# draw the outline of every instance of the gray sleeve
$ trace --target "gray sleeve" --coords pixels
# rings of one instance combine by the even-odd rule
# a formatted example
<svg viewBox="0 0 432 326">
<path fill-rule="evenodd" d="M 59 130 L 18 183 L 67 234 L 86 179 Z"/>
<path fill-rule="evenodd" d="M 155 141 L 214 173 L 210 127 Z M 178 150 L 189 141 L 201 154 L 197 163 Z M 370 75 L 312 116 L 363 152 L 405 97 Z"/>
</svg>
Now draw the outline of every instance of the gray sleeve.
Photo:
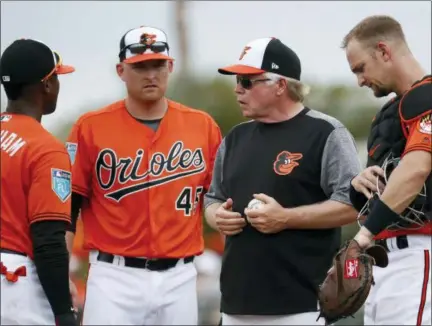
<svg viewBox="0 0 432 326">
<path fill-rule="evenodd" d="M 345 127 L 338 127 L 329 135 L 323 152 L 321 170 L 321 187 L 329 199 L 352 205 L 349 196 L 350 182 L 353 177 L 360 173 L 361 169 L 361 164 L 358 155 L 354 138 Z"/>
<path fill-rule="evenodd" d="M 227 197 L 224 191 L 222 186 L 223 174 L 223 163 L 226 149 L 225 144 L 225 139 L 223 139 L 217 151 L 212 176 L 212 180 L 208 192 L 204 196 L 204 208 L 206 208 L 210 205 L 214 203 L 222 203 L 226 201 Z"/>
</svg>

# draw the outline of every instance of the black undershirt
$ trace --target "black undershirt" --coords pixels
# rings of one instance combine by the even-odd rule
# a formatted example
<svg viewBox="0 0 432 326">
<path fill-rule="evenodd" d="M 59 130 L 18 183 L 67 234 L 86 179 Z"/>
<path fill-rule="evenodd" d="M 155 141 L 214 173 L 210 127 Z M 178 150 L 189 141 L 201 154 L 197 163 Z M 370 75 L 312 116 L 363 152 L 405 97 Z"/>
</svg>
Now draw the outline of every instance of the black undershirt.
<svg viewBox="0 0 432 326">
<path fill-rule="evenodd" d="M 65 233 L 68 223 L 56 220 L 43 220 L 45 221 L 35 222 L 30 226 L 30 233 L 33 245 L 34 262 L 41 285 L 44 290 L 53 312 L 55 316 L 67 314 L 72 314 L 72 303 L 69 285 L 69 256 L 66 245 Z"/>
</svg>

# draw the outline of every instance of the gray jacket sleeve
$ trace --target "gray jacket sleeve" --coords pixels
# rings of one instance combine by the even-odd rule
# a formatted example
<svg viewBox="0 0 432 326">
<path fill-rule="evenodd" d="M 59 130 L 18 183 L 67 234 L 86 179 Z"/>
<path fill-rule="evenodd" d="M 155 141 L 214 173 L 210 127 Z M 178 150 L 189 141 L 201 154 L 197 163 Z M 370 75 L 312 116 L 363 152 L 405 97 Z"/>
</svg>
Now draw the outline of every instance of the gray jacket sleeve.
<svg viewBox="0 0 432 326">
<path fill-rule="evenodd" d="M 323 152 L 321 170 L 321 187 L 329 199 L 352 205 L 349 198 L 350 184 L 353 177 L 360 173 L 361 169 L 361 164 L 358 155 L 354 139 L 348 130 L 344 127 L 338 127 L 329 135 Z"/>
<path fill-rule="evenodd" d="M 208 191 L 204 196 L 204 208 L 206 208 L 210 205 L 214 203 L 222 203 L 226 201 L 227 197 L 224 191 L 222 186 L 223 174 L 223 164 L 226 148 L 225 143 L 225 139 L 223 139 L 218 149 L 215 160 L 214 165 L 212 177 L 212 181 Z"/>
</svg>

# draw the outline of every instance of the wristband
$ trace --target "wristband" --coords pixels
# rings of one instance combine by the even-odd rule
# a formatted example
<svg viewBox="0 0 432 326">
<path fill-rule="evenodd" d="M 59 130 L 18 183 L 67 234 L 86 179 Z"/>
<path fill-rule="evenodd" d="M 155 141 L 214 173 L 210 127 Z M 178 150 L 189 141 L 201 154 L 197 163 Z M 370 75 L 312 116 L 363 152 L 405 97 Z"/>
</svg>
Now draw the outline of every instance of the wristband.
<svg viewBox="0 0 432 326">
<path fill-rule="evenodd" d="M 387 206 L 383 201 L 379 199 L 375 199 L 373 203 L 372 208 L 365 221 L 363 226 L 371 232 L 374 236 L 378 234 L 392 224 L 396 222 L 400 221 L 401 217 Z"/>
</svg>

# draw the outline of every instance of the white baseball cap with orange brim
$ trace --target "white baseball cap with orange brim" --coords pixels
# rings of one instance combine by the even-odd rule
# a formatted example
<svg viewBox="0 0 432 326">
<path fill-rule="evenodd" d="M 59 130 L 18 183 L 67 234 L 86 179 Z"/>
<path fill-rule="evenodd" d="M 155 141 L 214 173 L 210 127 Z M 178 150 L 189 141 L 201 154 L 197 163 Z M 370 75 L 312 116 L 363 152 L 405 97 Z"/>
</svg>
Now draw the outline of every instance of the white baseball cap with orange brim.
<svg viewBox="0 0 432 326">
<path fill-rule="evenodd" d="M 218 72 L 225 75 L 248 75 L 261 74 L 266 72 L 270 72 L 293 79 L 300 80 L 301 74 L 301 65 L 300 60 L 295 52 L 278 39 L 273 37 L 255 39 L 248 43 L 244 48 L 238 60 L 235 64 L 218 69 Z"/>
<path fill-rule="evenodd" d="M 166 33 L 157 28 L 145 26 L 141 26 L 130 30 L 123 35 L 120 42 L 120 47 L 119 58 L 121 62 L 128 63 L 135 63 L 148 60 L 168 60 L 173 61 L 174 59 L 169 56 L 169 47 Z"/>
</svg>

